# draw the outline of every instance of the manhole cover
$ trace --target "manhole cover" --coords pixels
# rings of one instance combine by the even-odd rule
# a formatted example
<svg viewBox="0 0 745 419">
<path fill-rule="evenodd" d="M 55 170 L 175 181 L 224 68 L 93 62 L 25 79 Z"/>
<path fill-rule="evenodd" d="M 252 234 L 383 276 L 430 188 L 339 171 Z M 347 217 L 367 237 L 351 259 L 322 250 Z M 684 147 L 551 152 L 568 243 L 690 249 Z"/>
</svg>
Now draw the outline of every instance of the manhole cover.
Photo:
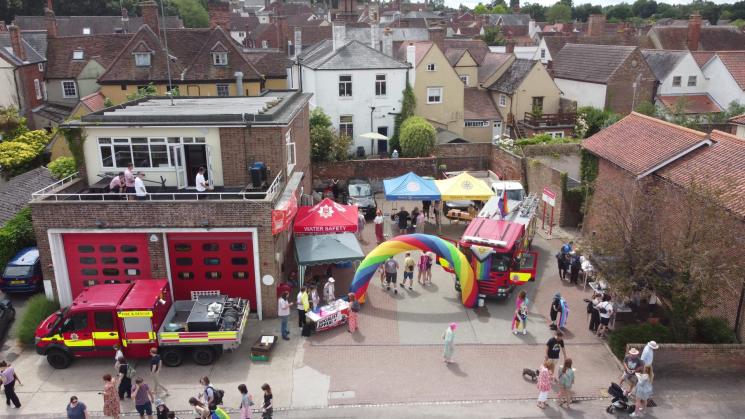
<svg viewBox="0 0 745 419">
<path fill-rule="evenodd" d="M 339 392 L 329 392 L 329 399 L 347 399 L 354 398 L 355 396 L 355 392 L 353 391 L 343 391 Z"/>
</svg>

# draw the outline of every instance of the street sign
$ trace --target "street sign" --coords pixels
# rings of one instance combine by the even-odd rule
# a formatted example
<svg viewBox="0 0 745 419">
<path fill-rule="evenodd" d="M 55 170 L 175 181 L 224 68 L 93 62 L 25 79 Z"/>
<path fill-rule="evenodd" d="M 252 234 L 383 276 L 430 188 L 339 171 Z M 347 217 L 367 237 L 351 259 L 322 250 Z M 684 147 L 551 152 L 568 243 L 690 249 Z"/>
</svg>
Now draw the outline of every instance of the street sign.
<svg viewBox="0 0 745 419">
<path fill-rule="evenodd" d="M 542 201 L 549 205 L 549 206 L 553 207 L 555 206 L 555 202 L 556 194 L 548 188 L 544 186 L 542 193 Z"/>
</svg>

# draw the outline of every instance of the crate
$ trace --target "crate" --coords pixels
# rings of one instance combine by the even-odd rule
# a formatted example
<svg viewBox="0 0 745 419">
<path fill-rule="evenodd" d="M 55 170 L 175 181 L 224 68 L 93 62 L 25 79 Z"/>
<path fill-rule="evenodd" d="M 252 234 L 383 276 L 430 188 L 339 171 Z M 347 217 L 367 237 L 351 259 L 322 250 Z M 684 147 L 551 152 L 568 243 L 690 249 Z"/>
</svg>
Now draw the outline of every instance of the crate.
<svg viewBox="0 0 745 419">
<path fill-rule="evenodd" d="M 269 355 L 267 354 L 256 354 L 252 353 L 251 356 L 251 360 L 255 362 L 257 361 L 262 362 L 267 362 L 269 359 Z"/>
</svg>

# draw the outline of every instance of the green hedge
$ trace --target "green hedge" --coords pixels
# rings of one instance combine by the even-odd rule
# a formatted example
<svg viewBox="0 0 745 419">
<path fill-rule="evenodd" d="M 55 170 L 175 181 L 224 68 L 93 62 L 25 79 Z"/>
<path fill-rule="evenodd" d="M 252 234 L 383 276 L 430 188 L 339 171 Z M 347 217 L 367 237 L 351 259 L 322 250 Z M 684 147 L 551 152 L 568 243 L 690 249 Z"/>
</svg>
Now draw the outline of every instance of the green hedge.
<svg viewBox="0 0 745 419">
<path fill-rule="evenodd" d="M 48 164 L 48 168 L 52 175 L 57 179 L 62 179 L 69 176 L 74 174 L 77 172 L 77 168 L 75 160 L 73 157 L 59 157 L 53 161 Z"/>
<path fill-rule="evenodd" d="M 18 339 L 23 344 L 30 345 L 34 344 L 35 331 L 39 324 L 52 313 L 59 309 L 59 303 L 56 301 L 49 301 L 44 294 L 37 294 L 28 299 L 23 314 L 20 319 L 20 323 L 18 327 Z"/>
<path fill-rule="evenodd" d="M 736 343 L 736 338 L 734 332 L 726 319 L 711 316 L 713 317 L 704 317 L 694 320 L 693 325 L 695 335 L 694 338 L 697 343 L 722 344 Z"/>
<path fill-rule="evenodd" d="M 672 333 L 669 328 L 659 324 L 653 324 L 646 323 L 642 324 L 624 326 L 613 331 L 609 336 L 608 343 L 612 351 L 619 359 L 623 359 L 626 351 L 626 345 L 629 343 L 644 343 L 653 340 L 659 343 L 669 343 L 674 341 Z"/>
<path fill-rule="evenodd" d="M 27 207 L 18 212 L 15 216 L 6 222 L 4 226 L 0 229 L 0 268 L 4 268 L 7 263 L 21 248 L 29 246 L 35 245 L 35 238 L 31 218 L 31 209 Z"/>
</svg>

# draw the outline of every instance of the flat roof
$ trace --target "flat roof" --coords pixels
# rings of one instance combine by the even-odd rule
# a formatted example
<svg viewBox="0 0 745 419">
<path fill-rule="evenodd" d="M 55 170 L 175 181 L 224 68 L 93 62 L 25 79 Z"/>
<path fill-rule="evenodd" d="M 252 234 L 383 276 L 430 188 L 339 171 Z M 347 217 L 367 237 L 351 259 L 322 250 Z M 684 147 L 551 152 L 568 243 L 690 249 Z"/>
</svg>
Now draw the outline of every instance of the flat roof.
<svg viewBox="0 0 745 419">
<path fill-rule="evenodd" d="M 142 279 L 135 281 L 133 286 L 126 299 L 119 306 L 120 310 L 142 310 L 151 308 L 157 299 L 160 298 L 160 292 L 167 284 L 167 280 L 158 280 Z"/>
<path fill-rule="evenodd" d="M 83 126 L 140 126 L 193 125 L 198 126 L 213 125 L 217 126 L 224 125 L 240 126 L 257 125 L 281 125 L 288 124 L 299 110 L 309 101 L 311 94 L 287 90 L 283 91 L 266 91 L 261 96 L 207 97 L 186 96 L 174 97 L 149 97 L 128 102 L 83 116 L 79 121 L 70 121 L 62 126 L 76 128 Z"/>
<path fill-rule="evenodd" d="M 124 297 L 132 284 L 106 284 L 93 286 L 85 289 L 75 298 L 71 307 L 73 308 L 94 307 L 92 308 L 101 307 L 110 308 L 116 306 Z"/>
</svg>

